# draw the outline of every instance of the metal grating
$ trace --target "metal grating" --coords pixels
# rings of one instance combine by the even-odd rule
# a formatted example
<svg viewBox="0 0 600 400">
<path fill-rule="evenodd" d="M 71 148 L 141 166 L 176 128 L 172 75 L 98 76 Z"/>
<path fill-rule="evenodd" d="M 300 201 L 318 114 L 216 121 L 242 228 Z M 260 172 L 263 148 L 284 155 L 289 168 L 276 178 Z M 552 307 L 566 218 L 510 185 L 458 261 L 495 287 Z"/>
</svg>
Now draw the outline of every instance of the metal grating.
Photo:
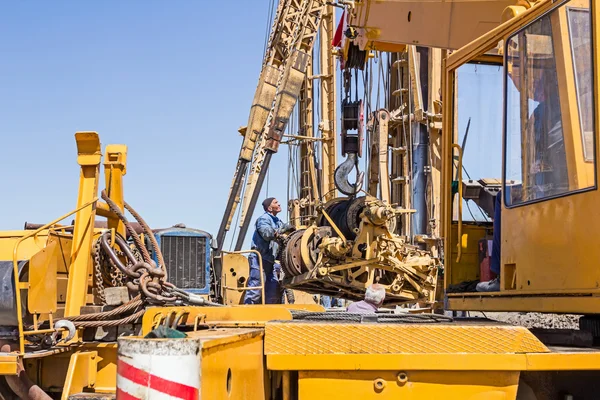
<svg viewBox="0 0 600 400">
<path fill-rule="evenodd" d="M 182 289 L 203 289 L 206 285 L 206 238 L 194 236 L 161 236 L 161 249 L 166 265 L 168 276 L 168 281 Z"/>
</svg>

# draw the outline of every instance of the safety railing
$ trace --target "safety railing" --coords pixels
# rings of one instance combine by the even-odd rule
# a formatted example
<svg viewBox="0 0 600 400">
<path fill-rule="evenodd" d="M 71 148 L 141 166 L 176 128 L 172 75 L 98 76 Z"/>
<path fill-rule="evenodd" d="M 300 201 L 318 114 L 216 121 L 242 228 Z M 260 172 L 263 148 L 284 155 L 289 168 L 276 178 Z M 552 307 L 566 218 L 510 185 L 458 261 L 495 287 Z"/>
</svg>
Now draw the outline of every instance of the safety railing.
<svg viewBox="0 0 600 400">
<path fill-rule="evenodd" d="M 253 253 L 257 255 L 259 263 L 259 267 L 261 286 L 247 287 L 249 286 L 239 287 L 232 287 L 224 286 L 223 289 L 228 290 L 244 291 L 252 290 L 256 290 L 261 289 L 261 301 L 263 305 L 265 304 L 264 273 L 263 267 L 262 258 L 259 252 L 255 250 L 243 250 L 241 251 L 221 251 L 222 254 L 240 254 Z"/>
<path fill-rule="evenodd" d="M 30 233 L 18 239 L 13 250 L 13 273 L 15 292 L 15 296 L 17 312 L 17 316 L 19 339 L 19 355 L 24 355 L 25 335 L 34 335 L 52 333 L 56 331 L 53 327 L 53 318 L 50 312 L 49 319 L 50 328 L 41 330 L 37 329 L 38 325 L 37 315 L 34 315 L 34 329 L 30 331 L 25 332 L 23 324 L 21 293 L 21 289 L 28 289 L 28 283 L 21 283 L 19 278 L 18 257 L 18 250 L 20 245 L 26 240 L 37 235 L 44 230 L 50 229 L 66 218 L 92 205 L 97 202 L 98 198 L 94 198 L 93 200 L 58 218 L 49 223 L 42 226 L 36 229 Z M 57 230 L 62 230 L 64 226 L 59 226 Z"/>
</svg>

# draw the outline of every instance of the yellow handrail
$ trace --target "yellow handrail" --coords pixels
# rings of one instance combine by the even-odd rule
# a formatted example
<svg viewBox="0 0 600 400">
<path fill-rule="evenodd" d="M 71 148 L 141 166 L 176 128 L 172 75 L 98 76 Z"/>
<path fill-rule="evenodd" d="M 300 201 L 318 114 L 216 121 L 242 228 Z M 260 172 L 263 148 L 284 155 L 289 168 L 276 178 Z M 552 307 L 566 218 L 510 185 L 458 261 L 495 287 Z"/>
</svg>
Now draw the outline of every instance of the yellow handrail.
<svg viewBox="0 0 600 400">
<path fill-rule="evenodd" d="M 459 197 L 458 202 L 458 223 L 457 230 L 458 234 L 457 247 L 457 254 L 456 263 L 460 262 L 462 254 L 462 210 L 463 206 L 462 204 L 463 200 L 462 177 L 462 164 L 463 152 L 461 146 L 457 144 L 452 144 L 452 147 L 458 151 L 458 164 L 457 168 L 458 176 L 458 193 Z"/>
<path fill-rule="evenodd" d="M 265 300 L 264 277 L 264 273 L 263 269 L 262 258 L 260 254 L 257 250 L 251 250 L 235 251 L 231 252 L 222 250 L 221 252 L 225 254 L 237 254 L 254 253 L 257 255 L 259 262 L 259 268 L 260 274 L 261 286 L 251 287 L 245 286 L 242 288 L 236 288 L 236 290 L 241 290 L 243 291 L 261 289 L 261 299 L 263 305 L 265 304 Z"/>
<path fill-rule="evenodd" d="M 24 355 L 24 334 L 21 305 L 21 294 L 20 296 L 21 285 L 19 280 L 18 261 L 18 249 L 21 243 L 27 239 L 38 234 L 40 232 L 56 224 L 66 218 L 95 203 L 99 198 L 94 198 L 93 200 L 43 226 L 20 238 L 16 241 L 13 251 L 13 271 L 15 286 L 15 290 L 17 310 L 17 314 L 19 337 L 19 355 Z"/>
</svg>

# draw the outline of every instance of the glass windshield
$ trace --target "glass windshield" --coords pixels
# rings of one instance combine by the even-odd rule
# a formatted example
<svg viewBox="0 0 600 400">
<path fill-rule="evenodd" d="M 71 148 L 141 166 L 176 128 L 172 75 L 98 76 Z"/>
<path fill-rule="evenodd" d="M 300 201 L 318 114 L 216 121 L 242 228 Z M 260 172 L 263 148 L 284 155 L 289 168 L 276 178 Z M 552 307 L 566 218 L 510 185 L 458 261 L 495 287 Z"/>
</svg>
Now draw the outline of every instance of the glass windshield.
<svg viewBox="0 0 600 400">
<path fill-rule="evenodd" d="M 587 175 L 595 173 L 585 166 L 585 162 L 593 161 L 593 100 L 591 94 L 593 86 L 591 70 L 591 35 L 588 10 L 584 7 L 577 10 L 562 6 L 541 18 L 507 40 L 506 53 L 506 142 L 505 179 L 516 183 L 506 185 L 505 200 L 508 206 L 561 195 L 594 186 L 596 182 Z"/>
</svg>

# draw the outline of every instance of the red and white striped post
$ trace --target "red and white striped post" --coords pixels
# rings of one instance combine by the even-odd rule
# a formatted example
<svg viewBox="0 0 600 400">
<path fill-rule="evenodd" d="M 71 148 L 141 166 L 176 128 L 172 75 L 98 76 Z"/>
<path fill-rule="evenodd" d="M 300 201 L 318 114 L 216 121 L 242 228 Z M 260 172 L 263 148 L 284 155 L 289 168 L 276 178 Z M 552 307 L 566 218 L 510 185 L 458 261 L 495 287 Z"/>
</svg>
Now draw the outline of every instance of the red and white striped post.
<svg viewBox="0 0 600 400">
<path fill-rule="evenodd" d="M 198 340 L 185 338 L 177 339 L 157 339 L 129 338 L 118 338 L 117 384 L 117 400 L 138 400 L 145 399 L 152 400 L 175 399 L 195 400 L 200 398 L 200 344 Z"/>
</svg>

